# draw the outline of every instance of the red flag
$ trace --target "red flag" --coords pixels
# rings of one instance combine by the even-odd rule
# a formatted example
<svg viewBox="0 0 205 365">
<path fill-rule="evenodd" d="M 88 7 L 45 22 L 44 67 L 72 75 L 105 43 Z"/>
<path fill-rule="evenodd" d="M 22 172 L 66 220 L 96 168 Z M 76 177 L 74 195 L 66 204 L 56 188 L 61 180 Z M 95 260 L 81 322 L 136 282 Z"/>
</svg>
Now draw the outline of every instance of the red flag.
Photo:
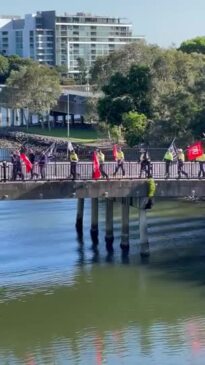
<svg viewBox="0 0 205 365">
<path fill-rule="evenodd" d="M 113 155 L 115 162 L 117 159 L 117 147 L 116 143 L 113 147 Z"/>
<path fill-rule="evenodd" d="M 101 176 L 100 170 L 100 166 L 97 154 L 95 151 L 93 154 L 93 173 L 92 178 L 96 180 L 100 178 Z"/>
<path fill-rule="evenodd" d="M 32 164 L 28 158 L 24 153 L 21 153 L 20 156 L 21 159 L 24 163 L 26 167 L 26 171 L 27 173 L 31 171 L 32 167 Z"/>
<path fill-rule="evenodd" d="M 202 142 L 198 141 L 200 142 L 195 142 L 195 143 L 188 147 L 187 152 L 187 156 L 190 161 L 194 160 L 198 157 L 202 156 L 203 155 L 203 151 Z"/>
</svg>

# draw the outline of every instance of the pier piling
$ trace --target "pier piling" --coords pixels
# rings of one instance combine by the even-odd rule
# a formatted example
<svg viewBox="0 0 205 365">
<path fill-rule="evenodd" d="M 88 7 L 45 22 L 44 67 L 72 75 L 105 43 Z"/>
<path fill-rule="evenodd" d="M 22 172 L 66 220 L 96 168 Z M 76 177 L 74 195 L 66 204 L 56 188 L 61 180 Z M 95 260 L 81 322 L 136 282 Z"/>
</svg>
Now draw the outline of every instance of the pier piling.
<svg viewBox="0 0 205 365">
<path fill-rule="evenodd" d="M 130 202 L 130 198 L 122 198 L 121 209 L 122 207 L 122 217 L 121 236 L 121 243 L 120 247 L 124 250 L 128 251 L 129 249 L 129 212 Z"/>
</svg>

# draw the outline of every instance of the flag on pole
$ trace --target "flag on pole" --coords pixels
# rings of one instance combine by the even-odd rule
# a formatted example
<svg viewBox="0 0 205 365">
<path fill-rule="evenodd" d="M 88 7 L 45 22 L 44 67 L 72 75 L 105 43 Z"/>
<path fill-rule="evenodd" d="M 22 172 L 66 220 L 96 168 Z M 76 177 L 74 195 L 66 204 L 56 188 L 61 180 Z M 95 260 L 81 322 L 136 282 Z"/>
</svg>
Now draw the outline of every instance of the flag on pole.
<svg viewBox="0 0 205 365">
<path fill-rule="evenodd" d="M 93 171 L 92 178 L 96 180 L 100 178 L 101 177 L 100 168 L 99 160 L 96 152 L 94 152 L 93 155 Z"/>
<path fill-rule="evenodd" d="M 74 150 L 72 143 L 69 141 L 68 142 L 67 148 L 69 152 Z"/>
<path fill-rule="evenodd" d="M 45 152 L 45 155 L 48 159 L 53 157 L 56 147 L 56 143 L 54 142 L 50 145 L 52 146 L 49 146 Z"/>
<path fill-rule="evenodd" d="M 116 143 L 113 147 L 113 155 L 115 162 L 117 159 L 117 147 Z"/>
<path fill-rule="evenodd" d="M 23 161 L 26 167 L 26 171 L 28 174 L 31 170 L 33 165 L 32 164 L 28 158 L 24 153 L 21 153 L 20 156 L 21 160 Z"/>
<path fill-rule="evenodd" d="M 203 142 L 200 141 L 196 142 L 187 148 L 187 157 L 189 161 L 195 160 L 198 156 L 199 157 L 203 155 L 203 148 L 202 143 Z"/>
<path fill-rule="evenodd" d="M 173 161 L 176 161 L 177 159 L 177 148 L 175 144 L 175 137 L 172 142 L 167 151 L 168 153 L 168 151 L 172 153 L 173 157 Z"/>
</svg>

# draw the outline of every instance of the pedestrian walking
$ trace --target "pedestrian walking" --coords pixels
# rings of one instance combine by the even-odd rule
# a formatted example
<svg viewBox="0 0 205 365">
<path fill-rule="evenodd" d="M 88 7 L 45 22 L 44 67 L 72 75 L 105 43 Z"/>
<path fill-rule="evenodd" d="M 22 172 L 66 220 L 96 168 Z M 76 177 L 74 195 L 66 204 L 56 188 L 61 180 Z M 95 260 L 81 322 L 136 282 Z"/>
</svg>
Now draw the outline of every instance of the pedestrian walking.
<svg viewBox="0 0 205 365">
<path fill-rule="evenodd" d="M 77 152 L 76 154 L 75 150 L 71 150 L 70 153 L 70 161 L 71 165 L 70 174 L 73 180 L 76 180 L 77 172 L 77 164 L 79 160 L 78 157 Z"/>
<path fill-rule="evenodd" d="M 31 149 L 30 148 L 28 157 L 32 165 L 31 172 L 30 170 L 31 176 L 31 180 L 32 178 L 33 180 L 34 176 L 38 177 L 38 173 L 35 172 L 36 162 L 36 156 L 33 150 Z"/>
<path fill-rule="evenodd" d="M 204 154 L 201 156 L 196 158 L 196 161 L 199 162 L 199 168 L 198 177 L 200 180 L 201 176 L 203 178 L 205 178 L 205 172 L 204 168 L 205 164 L 205 154 Z"/>
<path fill-rule="evenodd" d="M 144 173 L 146 178 L 150 178 L 149 177 L 151 174 L 151 162 L 150 157 L 148 153 L 148 151 L 141 150 L 140 161 L 140 173 L 139 178 L 143 177 L 142 176 L 143 171 Z"/>
<path fill-rule="evenodd" d="M 40 171 L 41 179 L 44 180 L 45 180 L 46 174 L 46 155 L 44 151 L 43 151 L 40 156 L 39 163 L 38 161 Z"/>
<path fill-rule="evenodd" d="M 97 149 L 97 153 L 99 161 L 99 165 L 100 163 L 99 167 L 102 177 L 106 177 L 104 178 L 109 179 L 108 175 L 104 170 L 105 155 L 104 154 L 102 151 Z"/>
<path fill-rule="evenodd" d="M 177 154 L 178 171 L 178 179 L 182 178 L 181 177 L 181 175 L 183 175 L 187 178 L 188 178 L 188 174 L 184 171 L 183 167 L 184 167 L 185 156 L 182 149 L 178 149 Z"/>
<path fill-rule="evenodd" d="M 165 154 L 164 158 L 165 164 L 165 178 L 168 179 L 170 178 L 170 167 L 173 162 L 174 159 L 173 154 L 169 148 Z"/>
<path fill-rule="evenodd" d="M 117 164 L 115 170 L 115 171 L 113 175 L 113 176 L 117 176 L 116 175 L 119 169 L 123 170 L 122 171 L 122 175 L 125 176 L 124 163 L 124 154 L 122 150 L 121 151 L 121 147 L 119 147 L 117 148 L 116 159 Z"/>
<path fill-rule="evenodd" d="M 18 177 L 22 180 L 24 180 L 24 175 L 22 171 L 22 166 L 20 157 L 20 153 L 21 152 L 17 151 L 12 154 L 11 160 L 13 167 L 12 176 L 12 180 L 16 181 L 17 177 Z"/>
</svg>

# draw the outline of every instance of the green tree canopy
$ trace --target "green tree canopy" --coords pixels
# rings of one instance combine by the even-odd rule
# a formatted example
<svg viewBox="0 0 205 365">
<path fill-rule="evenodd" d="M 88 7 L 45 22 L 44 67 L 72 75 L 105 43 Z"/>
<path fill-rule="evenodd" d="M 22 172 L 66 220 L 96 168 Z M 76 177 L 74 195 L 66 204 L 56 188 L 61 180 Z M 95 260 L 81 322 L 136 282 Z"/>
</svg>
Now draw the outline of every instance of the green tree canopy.
<svg viewBox="0 0 205 365">
<path fill-rule="evenodd" d="M 144 142 L 146 131 L 148 127 L 148 122 L 147 118 L 144 114 L 140 114 L 136 112 L 128 112 L 130 113 L 125 113 L 123 116 L 123 120 L 124 136 L 127 143 L 130 147 L 132 147 L 142 142 Z"/>
<path fill-rule="evenodd" d="M 197 53 L 186 53 L 173 48 L 167 49 L 160 49 L 159 47 L 142 44 L 132 44 L 108 56 L 97 60 L 95 65 L 92 70 L 93 81 L 98 89 L 104 89 L 106 96 L 106 104 L 111 105 L 115 95 L 121 98 L 129 95 L 131 102 L 129 111 L 134 111 L 145 114 L 151 122 L 148 130 L 146 130 L 146 139 L 148 138 L 150 144 L 154 145 L 158 144 L 163 145 L 169 143 L 174 136 L 183 144 L 191 142 L 194 138 L 197 129 L 197 137 L 204 128 L 203 125 L 203 118 L 205 107 L 205 55 Z M 109 113 L 106 114 L 104 107 L 104 114 L 99 116 L 109 120 Z M 110 87 L 113 91 L 112 98 L 106 93 Z M 117 118 L 120 124 L 121 119 L 118 114 Z M 145 76 L 140 76 L 140 69 Z M 130 75 L 135 75 L 133 81 Z M 115 87 L 111 88 L 114 80 Z M 148 71 L 144 72 L 147 66 Z M 196 124 L 197 128 L 193 129 Z"/>
<path fill-rule="evenodd" d="M 98 105 L 98 110 L 101 121 L 107 121 L 108 124 L 114 125 L 118 125 L 122 124 L 123 114 L 132 111 L 136 111 L 140 113 L 145 113 L 146 115 L 150 115 L 151 107 L 149 93 L 151 85 L 151 76 L 148 67 L 141 65 L 132 65 L 127 76 L 123 76 L 119 71 L 111 77 L 109 83 L 103 87 L 103 89 L 105 96 L 99 100 Z"/>
<path fill-rule="evenodd" d="M 198 53 L 205 54 L 205 36 L 200 36 L 202 37 L 197 37 L 189 40 L 183 41 L 179 48 L 182 52 L 189 53 Z"/>
<path fill-rule="evenodd" d="M 12 108 L 28 108 L 31 113 L 42 115 L 49 112 L 51 107 L 52 107 L 56 104 L 60 94 L 61 90 L 58 76 L 56 72 L 48 67 L 36 64 L 21 67 L 19 71 L 12 71 L 7 81 L 6 87 L 4 87 L 0 95 L 0 101 Z"/>
<path fill-rule="evenodd" d="M 7 58 L 1 55 L 0 56 L 0 82 L 2 85 L 5 81 L 7 76 L 8 76 L 9 72 L 9 62 Z"/>
</svg>

